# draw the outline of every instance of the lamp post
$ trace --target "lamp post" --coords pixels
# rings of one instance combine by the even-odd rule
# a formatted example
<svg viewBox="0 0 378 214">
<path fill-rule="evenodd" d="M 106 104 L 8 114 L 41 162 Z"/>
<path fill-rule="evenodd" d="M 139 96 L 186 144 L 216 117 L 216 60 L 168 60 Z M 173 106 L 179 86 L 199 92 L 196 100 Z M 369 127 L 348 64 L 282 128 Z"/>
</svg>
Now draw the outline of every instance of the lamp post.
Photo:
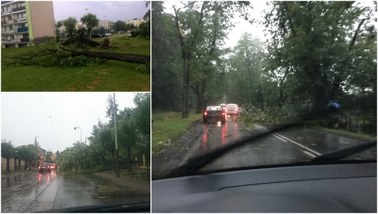
<svg viewBox="0 0 378 214">
<path fill-rule="evenodd" d="M 75 125 L 74 130 L 79 129 L 80 129 L 81 136 L 80 140 L 80 144 L 82 141 L 82 131 L 81 127 L 76 127 Z"/>
<path fill-rule="evenodd" d="M 35 146 L 38 146 L 39 147 L 37 140 L 37 138 L 40 136 L 35 136 L 35 141 L 34 142 Z"/>
</svg>

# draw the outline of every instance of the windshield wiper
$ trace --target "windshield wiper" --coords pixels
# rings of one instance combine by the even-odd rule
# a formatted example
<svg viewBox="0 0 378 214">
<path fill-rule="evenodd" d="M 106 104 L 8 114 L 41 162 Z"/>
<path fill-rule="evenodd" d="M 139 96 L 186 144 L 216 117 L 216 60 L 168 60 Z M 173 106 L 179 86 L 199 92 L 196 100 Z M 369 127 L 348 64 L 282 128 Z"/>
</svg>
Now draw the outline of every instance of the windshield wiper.
<svg viewBox="0 0 378 214">
<path fill-rule="evenodd" d="M 228 144 L 223 147 L 215 149 L 201 156 L 194 157 L 189 159 L 186 163 L 179 167 L 171 171 L 166 177 L 172 177 L 187 176 L 192 175 L 198 172 L 202 168 L 232 150 L 243 146 L 247 144 L 250 144 L 258 142 L 257 140 L 268 136 L 275 132 L 284 130 L 303 124 L 303 121 L 299 123 L 294 123 L 283 125 L 260 134 L 255 135 L 246 137 L 239 140 L 233 143 Z"/>
<path fill-rule="evenodd" d="M 376 141 L 372 141 L 367 143 L 361 144 L 351 147 L 343 149 L 333 152 L 318 156 L 309 162 L 315 163 L 324 162 L 329 162 L 336 161 L 340 160 L 344 158 L 360 152 L 368 149 L 377 145 Z"/>
<path fill-rule="evenodd" d="M 315 119 L 319 119 L 334 114 L 336 110 L 331 106 L 327 106 L 327 108 L 316 111 L 310 112 L 305 113 L 301 118 L 303 119 L 298 122 L 295 122 L 282 125 L 257 135 L 246 137 L 235 142 L 227 145 L 223 147 L 215 149 L 201 156 L 190 158 L 187 162 L 175 169 L 169 172 L 166 177 L 170 177 L 189 176 L 198 173 L 199 170 L 230 151 L 248 144 L 252 144 L 258 142 L 257 140 L 268 136 L 276 132 L 288 129 L 299 125 L 303 125 L 304 122 L 311 121 Z"/>
</svg>

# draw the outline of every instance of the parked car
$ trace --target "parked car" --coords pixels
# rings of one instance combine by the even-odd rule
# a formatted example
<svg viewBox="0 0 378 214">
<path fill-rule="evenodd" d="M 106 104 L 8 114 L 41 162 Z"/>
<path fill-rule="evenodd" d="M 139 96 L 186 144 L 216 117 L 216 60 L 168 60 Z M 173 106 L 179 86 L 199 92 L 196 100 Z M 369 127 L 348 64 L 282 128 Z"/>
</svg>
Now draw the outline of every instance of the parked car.
<svg viewBox="0 0 378 214">
<path fill-rule="evenodd" d="M 105 36 L 100 34 L 99 34 L 95 34 L 90 37 L 95 38 L 101 38 Z"/>
<path fill-rule="evenodd" d="M 226 111 L 227 115 L 238 115 L 239 111 L 239 108 L 237 104 L 234 104 L 230 103 L 232 104 L 227 104 L 226 109 Z"/>
<path fill-rule="evenodd" d="M 50 170 L 50 166 L 49 165 L 44 163 L 45 164 L 41 164 L 38 168 L 39 173 L 48 172 L 52 171 Z"/>
<path fill-rule="evenodd" d="M 215 122 L 219 122 L 219 121 L 223 124 L 225 124 L 226 120 L 226 114 L 222 107 L 220 106 L 207 106 L 205 110 L 202 115 L 203 119 L 203 123 Z"/>
</svg>

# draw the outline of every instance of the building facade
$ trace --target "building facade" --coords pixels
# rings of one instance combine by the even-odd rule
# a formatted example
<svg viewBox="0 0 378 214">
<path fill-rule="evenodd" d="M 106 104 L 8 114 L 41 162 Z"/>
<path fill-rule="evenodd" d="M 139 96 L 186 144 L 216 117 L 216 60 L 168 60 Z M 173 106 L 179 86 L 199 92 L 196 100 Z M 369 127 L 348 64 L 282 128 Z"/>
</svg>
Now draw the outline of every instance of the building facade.
<svg viewBox="0 0 378 214">
<path fill-rule="evenodd" d="M 49 1 L 1 1 L 1 27 L 2 43 L 2 47 L 16 47 L 25 46 L 29 44 L 33 39 L 46 36 L 55 37 L 55 26 L 54 15 L 53 2 Z"/>
<path fill-rule="evenodd" d="M 109 30 L 113 29 L 114 22 L 113 21 L 105 20 L 99 20 L 99 25 L 98 23 L 97 29 L 101 28 L 102 26 L 105 30 Z"/>
</svg>

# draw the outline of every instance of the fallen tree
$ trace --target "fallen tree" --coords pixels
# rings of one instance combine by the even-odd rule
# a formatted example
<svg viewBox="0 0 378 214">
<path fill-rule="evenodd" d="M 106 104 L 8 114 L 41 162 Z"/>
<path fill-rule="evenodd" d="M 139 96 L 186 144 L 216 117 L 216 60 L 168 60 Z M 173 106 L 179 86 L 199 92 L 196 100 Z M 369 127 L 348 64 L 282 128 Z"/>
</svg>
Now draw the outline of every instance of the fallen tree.
<svg viewBox="0 0 378 214">
<path fill-rule="evenodd" d="M 98 58 L 106 60 L 110 60 L 121 61 L 131 63 L 141 64 L 145 64 L 149 63 L 150 59 L 150 56 L 146 55 L 134 54 L 127 54 L 111 53 L 107 52 L 89 51 L 79 51 L 65 48 L 62 46 L 60 46 L 61 49 L 65 51 L 69 52 L 74 56 L 80 56 L 80 55 L 88 57 Z"/>
</svg>

